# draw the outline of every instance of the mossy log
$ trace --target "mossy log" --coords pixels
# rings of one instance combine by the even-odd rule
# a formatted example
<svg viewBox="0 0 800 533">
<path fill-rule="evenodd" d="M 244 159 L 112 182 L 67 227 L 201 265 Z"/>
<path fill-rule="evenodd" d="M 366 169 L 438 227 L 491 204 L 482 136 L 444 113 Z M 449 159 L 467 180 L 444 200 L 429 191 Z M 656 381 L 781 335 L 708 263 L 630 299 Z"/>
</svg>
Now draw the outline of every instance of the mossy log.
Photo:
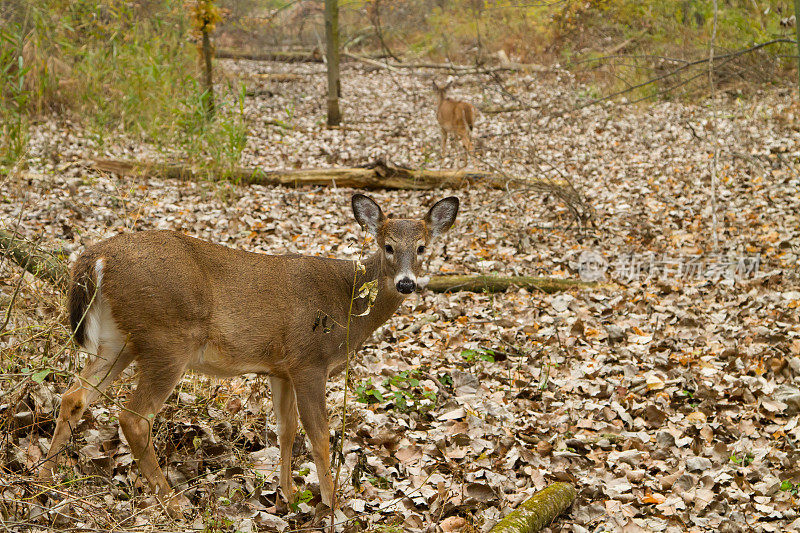
<svg viewBox="0 0 800 533">
<path fill-rule="evenodd" d="M 597 284 L 568 279 L 539 277 L 513 276 L 509 277 L 470 275 L 443 275 L 431 277 L 426 289 L 436 292 L 455 292 L 460 291 L 483 292 L 501 292 L 513 285 L 548 293 L 552 293 L 576 288 L 593 287 Z M 10 232 L 0 229 L 0 250 L 16 263 L 38 277 L 63 289 L 69 277 L 69 269 L 64 261 L 52 253 L 39 250 L 34 244 L 25 239 L 13 236 Z"/>
<path fill-rule="evenodd" d="M 576 497 L 576 490 L 571 484 L 563 482 L 556 482 L 538 492 L 532 497 L 521 504 L 491 529 L 489 533 L 536 533 L 548 526 L 573 503 Z"/>
<path fill-rule="evenodd" d="M 422 169 L 418 170 L 395 166 L 381 161 L 376 161 L 360 167 L 286 170 L 264 170 L 252 168 L 234 168 L 221 173 L 213 173 L 182 165 L 118 160 L 96 160 L 93 165 L 97 170 L 122 175 L 134 175 L 191 181 L 227 179 L 242 184 L 273 185 L 291 187 L 310 186 L 333 186 L 375 190 L 380 189 L 428 190 L 442 188 L 461 188 L 473 185 L 482 185 L 496 189 L 503 189 L 519 187 L 530 187 L 551 190 L 560 184 L 541 180 L 527 180 L 503 177 L 481 172 Z"/>
<path fill-rule="evenodd" d="M 68 268 L 64 262 L 53 254 L 39 250 L 37 245 L 25 239 L 15 236 L 6 230 L 0 229 L 0 250 L 17 264 L 35 276 L 59 287 L 65 287 L 69 276 Z"/>
<path fill-rule="evenodd" d="M 514 286 L 547 293 L 553 293 L 578 288 L 597 287 L 596 283 L 585 282 L 571 279 L 545 277 L 519 276 L 471 275 L 440 275 L 431 277 L 426 289 L 436 292 L 454 292 L 458 291 L 481 292 L 503 292 Z"/>
<path fill-rule="evenodd" d="M 309 50 L 297 51 L 284 51 L 280 50 L 257 53 L 252 53 L 241 51 L 222 49 L 216 50 L 215 57 L 219 59 L 249 60 L 256 61 L 269 61 L 295 63 L 303 62 L 314 63 L 323 63 L 323 57 L 318 48 Z"/>
</svg>

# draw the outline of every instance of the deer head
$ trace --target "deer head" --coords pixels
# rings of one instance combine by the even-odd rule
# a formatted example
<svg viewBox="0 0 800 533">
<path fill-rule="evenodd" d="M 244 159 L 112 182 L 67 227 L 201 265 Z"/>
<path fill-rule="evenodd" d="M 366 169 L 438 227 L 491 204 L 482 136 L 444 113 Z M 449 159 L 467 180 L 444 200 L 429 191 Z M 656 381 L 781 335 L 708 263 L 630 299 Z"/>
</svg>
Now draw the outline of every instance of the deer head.
<svg viewBox="0 0 800 533">
<path fill-rule="evenodd" d="M 459 200 L 455 197 L 450 197 L 440 200 L 431 208 L 423 219 L 394 218 L 385 216 L 380 207 L 374 200 L 362 194 L 355 194 L 352 199 L 352 205 L 355 217 L 361 226 L 374 236 L 379 247 L 380 263 L 380 277 L 386 280 L 387 288 L 405 295 L 411 294 L 418 286 L 429 244 L 446 232 L 453 224 L 459 208 Z"/>
</svg>

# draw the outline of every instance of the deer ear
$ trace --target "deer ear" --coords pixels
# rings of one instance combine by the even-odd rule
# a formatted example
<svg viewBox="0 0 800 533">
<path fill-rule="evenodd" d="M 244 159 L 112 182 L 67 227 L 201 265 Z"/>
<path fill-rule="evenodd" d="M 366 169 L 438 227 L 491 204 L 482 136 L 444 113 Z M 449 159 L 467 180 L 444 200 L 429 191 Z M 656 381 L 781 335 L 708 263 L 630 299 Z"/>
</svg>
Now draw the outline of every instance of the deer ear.
<svg viewBox="0 0 800 533">
<path fill-rule="evenodd" d="M 454 197 L 448 197 L 439 201 L 431 207 L 424 220 L 430 229 L 433 238 L 437 238 L 450 229 L 454 222 L 459 208 L 459 198 Z"/>
<path fill-rule="evenodd" d="M 378 229 L 384 221 L 385 217 L 379 205 L 373 200 L 367 196 L 362 194 L 354 194 L 351 201 L 353 211 L 356 219 L 362 228 L 370 232 L 372 235 L 377 237 Z"/>
</svg>

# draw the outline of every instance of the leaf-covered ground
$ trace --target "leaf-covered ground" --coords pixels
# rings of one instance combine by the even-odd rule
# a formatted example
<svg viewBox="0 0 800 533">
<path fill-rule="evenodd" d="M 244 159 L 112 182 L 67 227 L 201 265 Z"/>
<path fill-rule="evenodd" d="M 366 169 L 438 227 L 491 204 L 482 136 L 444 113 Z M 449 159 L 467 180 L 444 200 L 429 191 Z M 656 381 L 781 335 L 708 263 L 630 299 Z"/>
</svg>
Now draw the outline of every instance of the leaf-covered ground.
<svg viewBox="0 0 800 533">
<path fill-rule="evenodd" d="M 580 226 L 557 197 L 534 191 L 457 190 L 371 193 L 391 213 L 419 216 L 435 199 L 454 193 L 463 201 L 457 225 L 431 253 L 430 272 L 483 272 L 578 277 L 584 251 L 606 266 L 606 282 L 594 289 L 550 295 L 516 289 L 502 294 L 422 294 L 412 297 L 363 348 L 353 363 L 341 468 L 342 528 L 383 531 L 486 531 L 512 507 L 556 479 L 574 482 L 580 498 L 552 528 L 561 531 L 785 531 L 800 528 L 798 515 L 800 414 L 800 289 L 797 270 L 800 203 L 798 109 L 777 89 L 748 100 L 596 106 L 573 111 L 590 93 L 563 71 L 458 76 L 453 93 L 484 108 L 523 107 L 521 111 L 480 116 L 475 167 L 525 177 L 569 178 L 592 210 L 594 226 Z M 148 494 L 116 422 L 118 405 L 133 385 L 132 373 L 112 388 L 113 398 L 92 406 L 78 429 L 57 485 L 42 487 L 32 475 L 52 432 L 60 394 L 83 362 L 69 345 L 62 296 L 3 258 L 0 265 L 3 330 L 0 416 L 3 426 L 0 514 L 8 527 L 138 530 L 306 530 L 318 498 L 315 469 L 303 437 L 295 442 L 295 475 L 303 502 L 291 509 L 275 505 L 278 449 L 266 381 L 251 375 L 223 381 L 188 374 L 157 419 L 155 444 L 170 481 L 187 495 L 186 523 L 172 523 Z M 230 246 L 272 253 L 295 252 L 353 258 L 370 251 L 348 208 L 352 190 L 332 188 L 284 189 L 210 182 L 188 183 L 97 174 L 88 164 L 92 157 L 157 158 L 182 155 L 118 137 L 99 147 L 91 133 L 62 116 L 36 125 L 27 166 L 2 182 L 0 223 L 72 260 L 88 244 L 124 231 L 167 227 Z M 446 81 L 443 73 L 374 70 L 348 63 L 343 72 L 343 128 L 324 127 L 324 76 L 320 66 L 223 62 L 229 80 L 244 80 L 250 90 L 244 106 L 251 133 L 240 165 L 270 168 L 358 165 L 380 158 L 412 167 L 441 167 L 430 80 Z M 329 381 L 328 406 L 337 445 L 345 390 L 342 374 Z M 759 266 L 730 277 L 713 269 L 743 257 Z M 718 145 L 715 195 L 710 188 L 715 139 Z"/>
</svg>

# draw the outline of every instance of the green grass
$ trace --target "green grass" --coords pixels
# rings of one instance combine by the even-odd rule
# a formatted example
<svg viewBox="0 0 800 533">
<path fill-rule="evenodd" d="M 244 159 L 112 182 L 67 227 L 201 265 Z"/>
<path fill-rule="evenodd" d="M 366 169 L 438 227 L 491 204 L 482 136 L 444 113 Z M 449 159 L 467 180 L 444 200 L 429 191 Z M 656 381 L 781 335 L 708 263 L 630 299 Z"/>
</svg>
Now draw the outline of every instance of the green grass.
<svg viewBox="0 0 800 533">
<path fill-rule="evenodd" d="M 25 87 L 25 76 L 29 69 L 18 52 L 22 47 L 17 34 L 6 29 L 0 29 L 0 169 L 15 162 L 23 155 L 28 139 L 28 125 L 27 108 L 30 94 Z"/>
<path fill-rule="evenodd" d="M 242 105 L 243 94 L 238 87 L 219 87 L 217 97 L 217 112 L 213 118 L 207 118 L 203 105 L 203 89 L 199 81 L 196 46 L 189 40 L 191 29 L 183 2 L 172 0 L 155 0 L 141 5 L 119 0 L 56 0 L 46 3 L 30 3 L 14 0 L 0 4 L 0 18 L 6 23 L 0 37 L 0 89 L 2 93 L 1 120 L 5 139 L 0 147 L 0 164 L 9 165 L 24 154 L 28 124 L 32 117 L 51 113 L 68 114 L 88 128 L 93 139 L 103 144 L 122 134 L 162 149 L 165 155 L 224 169 L 237 163 L 246 142 L 247 132 Z"/>
</svg>

